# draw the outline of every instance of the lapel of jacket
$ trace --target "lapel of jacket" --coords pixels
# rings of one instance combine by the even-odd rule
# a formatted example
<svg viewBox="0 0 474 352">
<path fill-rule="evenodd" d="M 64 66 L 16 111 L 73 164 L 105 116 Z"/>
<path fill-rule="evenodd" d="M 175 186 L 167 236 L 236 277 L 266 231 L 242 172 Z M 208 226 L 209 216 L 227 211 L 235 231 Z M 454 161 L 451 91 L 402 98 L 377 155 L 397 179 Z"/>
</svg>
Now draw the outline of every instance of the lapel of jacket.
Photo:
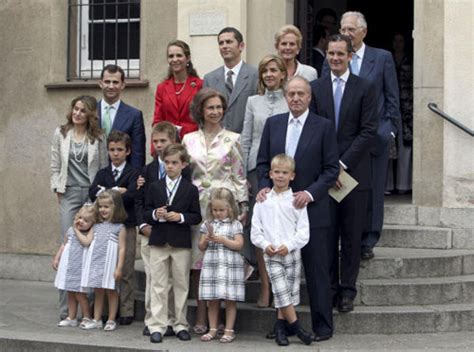
<svg viewBox="0 0 474 352">
<path fill-rule="evenodd" d="M 113 125 L 112 126 L 112 130 L 122 130 L 123 127 L 122 127 L 124 119 L 126 118 L 126 112 L 128 108 L 126 104 L 125 104 L 122 100 L 119 105 L 119 107 L 114 119 Z"/>
<path fill-rule="evenodd" d="M 94 156 L 98 155 L 99 153 L 98 148 L 99 142 L 98 138 L 96 138 L 93 144 L 90 142 L 89 138 L 87 138 L 88 150 L 88 157 L 87 155 L 88 163 L 88 169 L 91 170 L 92 164 L 95 160 Z"/>
<path fill-rule="evenodd" d="M 275 143 L 277 149 L 274 155 L 283 153 L 284 155 L 286 148 L 286 138 L 288 125 L 289 113 L 285 113 L 282 118 L 277 121 L 275 128 L 275 135 L 270 138 L 275 141 L 283 141 L 283 143 L 279 142 Z"/>
<path fill-rule="evenodd" d="M 171 77 L 171 78 L 164 81 L 164 86 L 165 94 L 163 95 L 164 99 L 168 98 L 171 102 L 174 107 L 175 111 L 178 111 L 178 104 L 176 94 L 174 87 L 173 77 Z"/>
<path fill-rule="evenodd" d="M 366 78 L 369 76 L 375 65 L 375 53 L 372 47 L 366 45 L 366 46 L 362 63 L 359 74 L 360 77 Z"/>
<path fill-rule="evenodd" d="M 242 90 L 246 87 L 248 79 L 249 74 L 248 73 L 247 66 L 245 62 L 243 62 L 237 78 L 235 86 L 232 91 L 232 93 L 229 99 L 229 107 L 232 105 L 240 94 Z"/>
<path fill-rule="evenodd" d="M 223 66 L 217 70 L 215 75 L 213 78 L 213 84 L 210 84 L 211 87 L 225 94 L 226 90 L 225 84 L 225 80 L 224 75 L 225 75 L 224 70 L 224 66 Z"/>
<path fill-rule="evenodd" d="M 186 85 L 182 93 L 181 92 L 183 104 L 182 104 L 180 108 L 179 112 L 180 116 L 184 110 L 189 107 L 189 103 L 191 102 L 193 96 L 197 93 L 199 84 L 198 86 L 197 78 L 193 76 L 188 76 L 186 81 L 185 84 Z"/>
<path fill-rule="evenodd" d="M 159 180 L 159 163 L 158 159 L 155 159 L 149 166 L 148 168 L 146 177 L 148 177 L 148 182 L 151 183 L 157 180 Z"/>
<path fill-rule="evenodd" d="M 354 92 L 355 86 L 355 79 L 353 74 L 350 74 L 347 81 L 345 85 L 343 96 L 341 102 L 339 117 L 339 125 L 337 131 L 338 136 L 342 130 L 343 125 L 347 119 L 346 118 L 351 107 L 351 103 L 353 99 Z"/>
<path fill-rule="evenodd" d="M 319 114 L 328 118 L 335 124 L 334 98 L 333 89 L 333 84 L 331 80 L 331 75 L 324 77 L 322 83 L 322 96 L 319 100 L 322 102 L 326 102 L 326 104 L 322 103 L 323 107 L 325 104 L 327 108 L 326 112 L 321 110 Z"/>
</svg>

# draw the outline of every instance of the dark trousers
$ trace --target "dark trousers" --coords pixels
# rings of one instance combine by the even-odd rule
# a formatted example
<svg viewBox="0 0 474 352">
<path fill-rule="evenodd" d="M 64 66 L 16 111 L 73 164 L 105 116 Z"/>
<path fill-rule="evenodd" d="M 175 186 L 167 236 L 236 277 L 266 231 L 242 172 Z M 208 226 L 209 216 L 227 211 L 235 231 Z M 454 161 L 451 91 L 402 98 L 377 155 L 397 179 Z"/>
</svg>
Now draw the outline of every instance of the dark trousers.
<svg viewBox="0 0 474 352">
<path fill-rule="evenodd" d="M 312 329 L 315 334 L 319 336 L 328 335 L 332 335 L 333 329 L 332 298 L 330 288 L 329 263 L 327 240 L 328 236 L 328 228 L 312 228 L 310 231 L 310 239 L 307 245 L 302 248 L 302 257 L 305 273 L 306 281 L 309 297 L 312 322 Z"/>
<path fill-rule="evenodd" d="M 344 296 L 354 299 L 357 293 L 356 284 L 359 271 L 360 263 L 361 242 L 362 234 L 365 228 L 367 212 L 366 211 L 369 198 L 369 190 L 363 190 L 359 191 L 353 190 L 340 204 L 331 199 L 331 208 L 333 216 L 333 226 L 331 230 L 329 245 L 331 288 L 333 293 L 341 297 Z M 339 250 L 339 242 L 340 244 L 340 253 Z"/>
</svg>

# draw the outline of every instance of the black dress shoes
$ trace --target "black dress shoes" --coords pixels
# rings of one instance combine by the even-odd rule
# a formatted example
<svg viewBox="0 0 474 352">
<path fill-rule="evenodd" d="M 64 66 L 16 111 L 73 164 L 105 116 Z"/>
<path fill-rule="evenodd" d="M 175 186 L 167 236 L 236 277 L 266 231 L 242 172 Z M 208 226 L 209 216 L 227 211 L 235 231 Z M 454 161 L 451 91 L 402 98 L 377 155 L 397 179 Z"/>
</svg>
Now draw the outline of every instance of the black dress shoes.
<svg viewBox="0 0 474 352">
<path fill-rule="evenodd" d="M 288 331 L 292 332 L 294 334 L 306 345 L 310 345 L 313 341 L 313 335 L 310 333 L 304 330 L 300 325 L 298 320 L 297 320 L 291 324 L 289 324 L 288 329 Z"/>
<path fill-rule="evenodd" d="M 146 327 L 144 328 L 142 333 L 144 337 L 145 336 L 150 336 L 150 332 L 148 326 L 144 326 Z"/>
<path fill-rule="evenodd" d="M 281 319 L 277 319 L 274 329 L 275 335 L 275 342 L 280 346 L 287 346 L 289 345 L 289 341 L 287 335 L 287 323 L 286 321 Z"/>
<path fill-rule="evenodd" d="M 164 334 L 165 337 L 174 336 L 175 334 L 173 330 L 172 326 L 167 326 L 167 329 L 165 333 Z"/>
<path fill-rule="evenodd" d="M 374 258 L 374 253 L 372 248 L 368 247 L 365 247 L 361 249 L 361 259 L 364 260 L 369 260 L 373 258 Z"/>
<path fill-rule="evenodd" d="M 129 316 L 125 317 L 120 317 L 119 322 L 120 325 L 128 325 L 132 324 L 132 323 L 134 319 L 134 317 L 132 316 Z"/>
<path fill-rule="evenodd" d="M 150 342 L 155 343 L 161 343 L 162 341 L 162 334 L 159 332 L 155 332 L 151 334 L 150 338 Z"/>
<path fill-rule="evenodd" d="M 329 335 L 315 335 L 314 337 L 314 341 L 317 342 L 321 342 L 326 340 L 330 340 L 328 339 L 332 338 L 332 334 L 327 334 Z"/>
<path fill-rule="evenodd" d="M 191 336 L 188 331 L 184 330 L 180 330 L 176 335 L 179 340 L 183 341 L 187 341 L 191 340 Z"/>
<path fill-rule="evenodd" d="M 342 313 L 347 313 L 351 311 L 353 311 L 354 307 L 353 303 L 353 299 L 348 297 L 342 297 L 342 298 L 338 305 L 337 310 Z"/>
</svg>

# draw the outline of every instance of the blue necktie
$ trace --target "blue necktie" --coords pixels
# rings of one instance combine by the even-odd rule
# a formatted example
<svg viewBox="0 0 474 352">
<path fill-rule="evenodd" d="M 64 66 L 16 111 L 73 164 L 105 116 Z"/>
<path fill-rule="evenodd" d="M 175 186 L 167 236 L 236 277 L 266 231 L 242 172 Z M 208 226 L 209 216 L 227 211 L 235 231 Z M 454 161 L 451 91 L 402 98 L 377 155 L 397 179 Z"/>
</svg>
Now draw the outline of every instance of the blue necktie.
<svg viewBox="0 0 474 352">
<path fill-rule="evenodd" d="M 342 90 L 342 85 L 343 81 L 340 77 L 336 77 L 335 79 L 336 83 L 336 88 L 334 94 L 334 101 L 335 125 L 336 131 L 337 131 L 339 123 L 339 119 L 340 107 L 343 93 Z"/>
<path fill-rule="evenodd" d="M 288 134 L 286 150 L 286 154 L 294 158 L 300 134 L 300 126 L 301 124 L 299 120 L 295 118 L 292 118 L 288 127 Z"/>
<path fill-rule="evenodd" d="M 353 74 L 358 76 L 360 71 L 360 66 L 359 59 L 358 55 L 354 53 L 352 56 L 351 63 L 351 71 Z"/>
<path fill-rule="evenodd" d="M 166 173 L 165 169 L 164 162 L 159 162 L 159 179 L 163 179 L 165 177 Z"/>
</svg>

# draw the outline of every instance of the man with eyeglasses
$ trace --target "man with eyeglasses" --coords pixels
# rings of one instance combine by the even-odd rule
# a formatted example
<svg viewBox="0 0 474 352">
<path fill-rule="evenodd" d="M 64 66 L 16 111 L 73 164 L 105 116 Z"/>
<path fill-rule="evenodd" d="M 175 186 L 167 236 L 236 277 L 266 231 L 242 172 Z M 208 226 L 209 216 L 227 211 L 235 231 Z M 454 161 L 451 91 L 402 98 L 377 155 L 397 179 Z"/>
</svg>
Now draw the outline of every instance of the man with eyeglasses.
<svg viewBox="0 0 474 352">
<path fill-rule="evenodd" d="M 353 52 L 350 65 L 351 73 L 371 81 L 375 87 L 378 122 L 378 128 L 371 151 L 372 183 L 372 191 L 370 197 L 368 211 L 368 221 L 367 228 L 362 238 L 361 258 L 366 260 L 374 258 L 373 248 L 379 240 L 383 225 L 384 199 L 384 194 L 388 164 L 390 139 L 395 137 L 400 117 L 399 100 L 399 92 L 396 71 L 392 56 L 388 51 L 368 46 L 364 42 L 367 32 L 367 23 L 363 14 L 359 12 L 347 12 L 342 15 L 340 33 L 350 37 L 353 48 Z M 328 75 L 330 71 L 326 60 L 323 69 L 323 75 Z"/>
</svg>

